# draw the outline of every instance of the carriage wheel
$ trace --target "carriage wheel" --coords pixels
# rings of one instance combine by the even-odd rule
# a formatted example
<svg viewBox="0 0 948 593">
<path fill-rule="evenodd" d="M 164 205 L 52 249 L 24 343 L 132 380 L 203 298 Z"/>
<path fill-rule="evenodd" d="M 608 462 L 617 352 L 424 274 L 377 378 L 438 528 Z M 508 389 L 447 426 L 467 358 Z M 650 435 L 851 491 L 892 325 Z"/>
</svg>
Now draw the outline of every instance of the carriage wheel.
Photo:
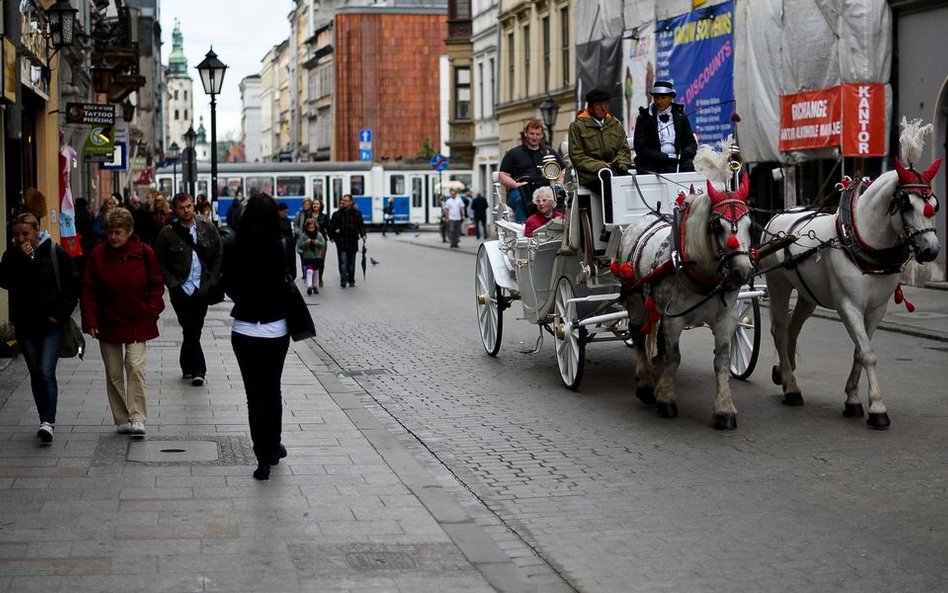
<svg viewBox="0 0 948 593">
<path fill-rule="evenodd" d="M 576 390 L 581 382 L 584 368 L 586 337 L 587 333 L 584 327 L 572 325 L 577 321 L 576 305 L 567 301 L 573 298 L 574 292 L 569 280 L 563 276 L 556 285 L 555 308 L 555 322 L 553 334 L 556 358 L 561 378 L 565 386 L 572 390 Z"/>
<path fill-rule="evenodd" d="M 761 323 L 759 297 L 748 299 L 739 299 L 737 304 L 738 324 L 731 342 L 730 355 L 730 370 L 733 377 L 740 380 L 746 380 L 753 372 L 757 364 L 760 348 L 761 336 L 760 327 Z"/>
<path fill-rule="evenodd" d="M 502 289 L 496 284 L 490 261 L 483 243 L 479 249 L 476 261 L 475 278 L 475 298 L 477 318 L 481 340 L 487 355 L 496 356 L 500 349 L 503 327 L 503 320 L 501 304 L 502 300 Z"/>
</svg>

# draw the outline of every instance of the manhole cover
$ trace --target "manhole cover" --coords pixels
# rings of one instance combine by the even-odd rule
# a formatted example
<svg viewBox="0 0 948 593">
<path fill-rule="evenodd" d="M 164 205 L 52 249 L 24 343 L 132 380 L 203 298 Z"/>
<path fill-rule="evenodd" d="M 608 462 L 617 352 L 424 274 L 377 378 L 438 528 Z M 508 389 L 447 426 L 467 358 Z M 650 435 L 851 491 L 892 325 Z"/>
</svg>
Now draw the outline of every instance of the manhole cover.
<svg viewBox="0 0 948 593">
<path fill-rule="evenodd" d="M 198 462 L 215 461 L 220 458 L 220 449 L 217 442 L 202 440 L 176 440 L 172 441 L 158 440 L 130 441 L 127 458 L 129 461 L 144 462 Z"/>
<path fill-rule="evenodd" d="M 346 561 L 353 568 L 359 570 L 409 569 L 415 569 L 417 564 L 409 554 L 401 552 L 370 551 L 368 552 L 350 552 L 346 554 Z"/>
</svg>

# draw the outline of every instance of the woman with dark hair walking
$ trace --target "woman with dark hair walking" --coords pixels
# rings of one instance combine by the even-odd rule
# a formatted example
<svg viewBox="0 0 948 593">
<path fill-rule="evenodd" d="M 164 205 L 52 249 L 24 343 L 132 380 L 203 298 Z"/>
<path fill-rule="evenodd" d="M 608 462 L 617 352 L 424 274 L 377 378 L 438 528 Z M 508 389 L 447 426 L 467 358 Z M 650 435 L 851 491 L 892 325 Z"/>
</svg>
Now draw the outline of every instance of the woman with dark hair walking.
<svg viewBox="0 0 948 593">
<path fill-rule="evenodd" d="M 286 285 L 289 270 L 295 265 L 295 253 L 292 245 L 282 238 L 277 203 L 267 194 L 255 194 L 247 202 L 239 219 L 235 241 L 224 248 L 223 271 L 225 291 L 235 304 L 231 312 L 233 320 L 231 339 L 246 391 L 250 432 L 258 465 L 252 476 L 260 481 L 269 479 L 271 465 L 276 465 L 287 453 L 281 442 L 282 412 L 281 375 L 290 340 L 286 319 L 289 294 Z"/>
<path fill-rule="evenodd" d="M 33 213 L 22 213 L 15 218 L 12 226 L 14 242 L 4 254 L 0 263 L 0 286 L 9 290 L 13 306 L 13 317 L 16 338 L 20 345 L 30 376 L 32 392 L 39 416 L 40 426 L 37 435 L 44 444 L 52 441 L 57 409 L 58 393 L 56 369 L 64 336 L 64 325 L 79 300 L 79 277 L 69 255 L 45 235 L 41 239 L 38 219 Z M 56 268 L 52 263 L 56 257 Z"/>
</svg>

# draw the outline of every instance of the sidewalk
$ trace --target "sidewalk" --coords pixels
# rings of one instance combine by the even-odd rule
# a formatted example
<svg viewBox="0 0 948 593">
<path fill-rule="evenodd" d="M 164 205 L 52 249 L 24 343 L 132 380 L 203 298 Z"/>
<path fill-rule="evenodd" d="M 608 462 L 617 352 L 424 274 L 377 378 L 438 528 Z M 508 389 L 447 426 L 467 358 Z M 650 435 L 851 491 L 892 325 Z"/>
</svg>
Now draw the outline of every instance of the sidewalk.
<svg viewBox="0 0 948 593">
<path fill-rule="evenodd" d="M 915 312 L 909 313 L 904 305 L 890 301 L 884 318 L 880 325 L 879 330 L 896 332 L 937 341 L 948 342 L 948 282 L 936 282 L 923 287 L 903 286 L 904 296 L 916 306 Z M 436 227 L 430 229 L 425 228 L 401 233 L 395 239 L 430 247 L 448 249 L 448 243 L 443 243 Z M 476 254 L 481 241 L 472 236 L 462 236 L 458 252 Z M 815 316 L 839 321 L 839 317 L 834 311 L 818 307 Z"/>
<path fill-rule="evenodd" d="M 0 377 L 0 592 L 164 591 L 313 592 L 397 591 L 406 593 L 568 591 L 548 568 L 521 569 L 511 560 L 502 529 L 484 529 L 471 515 L 487 513 L 395 423 L 312 341 L 292 343 L 283 375 L 285 461 L 274 467 L 269 481 L 256 482 L 242 383 L 229 341 L 229 306 L 225 303 L 210 310 L 203 340 L 210 371 L 207 385 L 198 388 L 181 379 L 177 363 L 180 333 L 170 306 L 161 317 L 161 338 L 148 344 L 148 437 L 136 440 L 115 433 L 106 399 L 103 367 L 96 342 L 90 339 L 87 358 L 62 360 L 59 366 L 60 397 L 55 440 L 43 447 L 35 436 L 38 423 L 23 358 L 4 359 Z"/>
</svg>

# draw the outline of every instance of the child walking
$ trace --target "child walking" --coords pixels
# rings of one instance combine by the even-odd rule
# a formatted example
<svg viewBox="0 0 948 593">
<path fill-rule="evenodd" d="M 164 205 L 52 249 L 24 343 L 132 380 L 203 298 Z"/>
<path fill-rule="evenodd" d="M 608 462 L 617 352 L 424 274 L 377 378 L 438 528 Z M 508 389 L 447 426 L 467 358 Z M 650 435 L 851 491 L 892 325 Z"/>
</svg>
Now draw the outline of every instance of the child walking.
<svg viewBox="0 0 948 593">
<path fill-rule="evenodd" d="M 306 219 L 303 230 L 297 244 L 297 250 L 300 254 L 305 277 L 308 295 L 318 294 L 318 270 L 323 267 L 323 261 L 326 245 L 326 239 L 319 231 L 315 217 Z"/>
</svg>

